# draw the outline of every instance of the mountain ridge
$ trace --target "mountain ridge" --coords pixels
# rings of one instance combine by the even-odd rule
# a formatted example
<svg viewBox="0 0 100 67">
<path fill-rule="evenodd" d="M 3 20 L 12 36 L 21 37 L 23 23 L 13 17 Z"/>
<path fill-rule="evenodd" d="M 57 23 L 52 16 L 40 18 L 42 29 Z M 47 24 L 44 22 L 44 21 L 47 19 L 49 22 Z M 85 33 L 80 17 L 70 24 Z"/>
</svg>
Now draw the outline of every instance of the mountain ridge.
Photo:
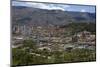
<svg viewBox="0 0 100 67">
<path fill-rule="evenodd" d="M 91 22 L 95 23 L 96 17 L 96 13 L 81 12 L 68 11 L 56 10 L 50 10 L 44 9 L 34 8 L 23 6 L 12 6 L 12 15 L 13 21 L 12 22 L 16 24 L 16 23 L 21 24 L 26 24 L 39 25 L 43 25 L 44 26 L 49 24 L 58 25 L 63 25 L 73 22 L 84 22 L 88 23 Z"/>
</svg>

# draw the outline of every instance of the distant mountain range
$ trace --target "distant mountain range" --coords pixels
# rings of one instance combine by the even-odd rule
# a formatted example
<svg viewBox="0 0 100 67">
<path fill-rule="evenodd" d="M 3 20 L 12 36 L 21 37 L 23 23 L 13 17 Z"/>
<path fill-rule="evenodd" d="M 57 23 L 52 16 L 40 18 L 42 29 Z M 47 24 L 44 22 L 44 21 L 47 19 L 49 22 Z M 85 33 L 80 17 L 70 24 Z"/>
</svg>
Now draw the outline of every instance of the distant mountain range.
<svg viewBox="0 0 100 67">
<path fill-rule="evenodd" d="M 45 26 L 49 24 L 56 25 L 66 25 L 66 24 L 74 22 L 75 23 L 84 23 L 82 22 L 91 23 L 89 22 L 94 23 L 95 23 L 96 19 L 96 13 L 81 12 L 66 11 L 58 10 L 52 10 L 42 9 L 29 7 L 21 6 L 12 6 L 12 22 L 13 24 L 17 24 L 26 25 L 24 24 L 28 25 L 26 24 L 31 25 L 40 25 Z"/>
</svg>

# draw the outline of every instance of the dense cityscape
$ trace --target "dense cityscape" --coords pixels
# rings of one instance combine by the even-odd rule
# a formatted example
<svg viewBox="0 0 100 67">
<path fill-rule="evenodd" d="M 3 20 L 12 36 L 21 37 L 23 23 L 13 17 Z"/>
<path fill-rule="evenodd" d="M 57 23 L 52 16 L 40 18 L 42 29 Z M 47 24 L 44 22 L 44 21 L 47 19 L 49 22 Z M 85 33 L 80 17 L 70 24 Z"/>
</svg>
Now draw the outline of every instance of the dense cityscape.
<svg viewBox="0 0 100 67">
<path fill-rule="evenodd" d="M 95 34 L 91 34 L 91 32 L 85 31 L 78 32 L 77 34 L 71 35 L 70 36 L 70 32 L 71 32 L 73 31 L 68 32 L 67 33 L 65 28 L 61 28 L 58 26 L 53 26 L 53 25 L 46 27 L 39 26 L 35 27 L 34 26 L 32 27 L 26 27 L 25 25 L 23 26 L 16 26 L 18 25 L 14 26 L 13 31 L 14 34 L 13 39 L 13 45 L 14 43 L 13 47 L 17 47 L 22 46 L 19 44 L 21 44 L 23 40 L 29 40 L 31 39 L 37 43 L 36 45 L 40 48 L 39 49 L 45 48 L 49 50 L 55 50 L 53 48 L 55 47 L 53 46 L 58 46 L 58 48 L 54 48 L 57 49 L 59 51 L 65 50 L 65 48 L 69 47 L 75 47 L 76 45 L 76 48 L 88 48 L 93 49 L 95 46 Z M 58 45 L 55 45 L 56 44 Z M 67 47 L 66 46 L 67 44 Z"/>
<path fill-rule="evenodd" d="M 55 26 L 51 25 L 47 27 L 38 26 L 34 27 L 36 26 L 31 27 L 21 26 L 16 25 L 16 26 L 13 27 L 13 31 L 12 44 L 12 48 L 17 50 L 18 49 L 28 52 L 28 54 L 38 57 L 40 57 L 40 56 L 46 59 L 46 58 L 50 58 L 48 59 L 52 58 L 53 53 L 52 55 L 52 53 L 57 52 L 59 55 L 59 51 L 60 53 L 67 52 L 71 53 L 72 50 L 72 52 L 76 50 L 82 51 L 80 50 L 83 50 L 87 52 L 85 53 L 90 52 L 91 58 L 89 59 L 88 60 L 86 56 L 85 60 L 76 60 L 76 62 L 80 61 L 94 61 L 95 59 L 95 49 L 96 47 L 95 38 L 96 40 L 95 36 L 96 38 L 95 34 L 91 34 L 91 32 L 87 31 L 82 31 L 74 34 L 70 34 L 72 33 L 72 31 L 66 32 L 66 28 L 60 28 L 59 26 Z M 33 62 L 32 64 L 35 64 L 48 63 L 46 64 L 51 63 L 57 63 L 57 62 L 52 60 L 52 62 L 43 62 L 45 61 L 39 62 L 39 61 L 36 63 Z M 74 60 L 67 61 L 67 60 L 65 61 L 58 61 L 61 62 L 75 62 Z M 45 54 L 51 53 L 51 55 L 45 55 L 44 51 L 45 52 L 48 52 Z M 61 58 L 61 59 L 62 60 L 64 57 Z"/>
</svg>

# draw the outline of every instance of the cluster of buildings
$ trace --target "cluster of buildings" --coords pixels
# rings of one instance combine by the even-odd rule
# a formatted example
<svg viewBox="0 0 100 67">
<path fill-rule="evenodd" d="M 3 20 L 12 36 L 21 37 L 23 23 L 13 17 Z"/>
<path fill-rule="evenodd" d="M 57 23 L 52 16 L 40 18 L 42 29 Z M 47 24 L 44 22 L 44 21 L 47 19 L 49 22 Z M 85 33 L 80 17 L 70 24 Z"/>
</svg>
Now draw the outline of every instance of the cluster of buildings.
<svg viewBox="0 0 100 67">
<path fill-rule="evenodd" d="M 92 33 L 87 31 L 84 31 L 80 32 L 74 35 L 72 39 L 73 42 L 84 43 L 82 44 L 86 43 L 91 45 L 95 45 L 96 39 L 96 35 L 94 34 L 90 34 Z"/>
<path fill-rule="evenodd" d="M 23 42 L 23 40 L 31 38 L 32 40 L 33 38 L 34 42 L 35 40 L 40 50 L 45 49 L 43 48 L 50 50 L 50 51 L 59 50 L 59 51 L 64 50 L 69 47 L 73 47 L 74 48 L 76 43 L 76 46 L 78 43 L 79 47 L 81 44 L 82 46 L 85 45 L 93 46 L 94 45 L 95 47 L 95 35 L 94 35 L 87 31 L 83 31 L 76 34 L 72 36 L 67 36 L 65 35 L 66 31 L 66 28 L 61 28 L 58 26 L 51 25 L 47 26 L 28 26 L 22 25 L 24 26 L 15 25 L 12 30 L 13 34 L 13 38 L 12 36 L 13 40 L 12 39 L 14 45 L 17 41 L 19 43 L 20 41 L 20 44 L 22 40 Z"/>
</svg>

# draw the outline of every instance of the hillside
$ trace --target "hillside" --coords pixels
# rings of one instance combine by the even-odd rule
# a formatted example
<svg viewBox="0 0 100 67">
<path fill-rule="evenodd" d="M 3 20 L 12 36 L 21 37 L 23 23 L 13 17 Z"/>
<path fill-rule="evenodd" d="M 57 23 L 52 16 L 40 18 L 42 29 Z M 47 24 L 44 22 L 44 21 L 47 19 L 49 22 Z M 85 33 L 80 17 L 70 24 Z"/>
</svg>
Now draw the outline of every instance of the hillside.
<svg viewBox="0 0 100 67">
<path fill-rule="evenodd" d="M 65 11 L 57 10 L 49 10 L 36 8 L 21 6 L 12 6 L 12 20 L 13 18 L 12 23 L 15 24 L 19 24 L 24 25 L 22 24 L 34 25 L 38 25 L 47 26 L 48 24 L 59 25 L 66 25 L 66 24 L 74 22 L 75 23 L 80 22 L 80 23 L 84 22 L 89 23 L 90 22 L 95 23 L 95 19 L 96 15 L 95 17 L 96 14 L 94 13 L 80 12 Z"/>
</svg>

